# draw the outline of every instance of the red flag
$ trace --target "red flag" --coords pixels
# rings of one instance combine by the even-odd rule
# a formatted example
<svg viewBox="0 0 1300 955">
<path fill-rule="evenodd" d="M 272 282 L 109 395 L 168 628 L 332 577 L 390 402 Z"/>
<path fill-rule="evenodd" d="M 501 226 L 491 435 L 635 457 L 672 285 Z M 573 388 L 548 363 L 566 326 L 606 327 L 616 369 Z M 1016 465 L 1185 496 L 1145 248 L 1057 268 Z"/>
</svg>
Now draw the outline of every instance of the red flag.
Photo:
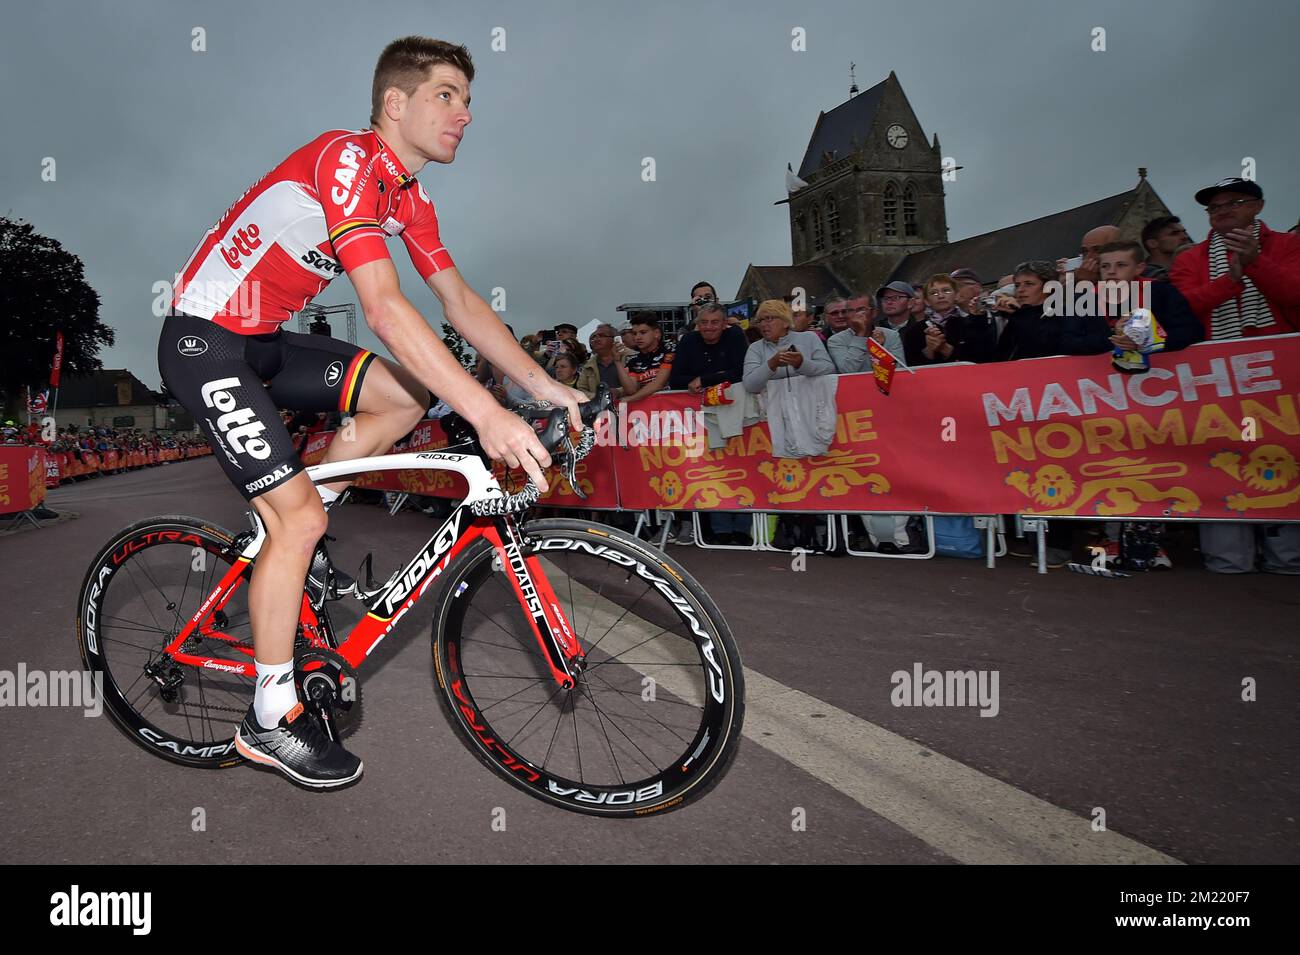
<svg viewBox="0 0 1300 955">
<path fill-rule="evenodd" d="M 50 380 L 50 386 L 54 388 L 58 388 L 61 369 L 63 351 L 64 339 L 61 331 L 56 331 L 56 348 Z"/>
</svg>

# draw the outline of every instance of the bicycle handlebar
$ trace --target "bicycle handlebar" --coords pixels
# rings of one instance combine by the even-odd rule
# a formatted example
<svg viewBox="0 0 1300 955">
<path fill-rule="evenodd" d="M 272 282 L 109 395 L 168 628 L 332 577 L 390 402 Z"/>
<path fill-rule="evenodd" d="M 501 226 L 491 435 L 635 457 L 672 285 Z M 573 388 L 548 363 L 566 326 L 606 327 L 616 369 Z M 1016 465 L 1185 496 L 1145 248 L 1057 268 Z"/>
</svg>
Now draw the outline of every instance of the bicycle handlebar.
<svg viewBox="0 0 1300 955">
<path fill-rule="evenodd" d="M 549 454 L 568 436 L 567 413 L 565 407 L 554 407 L 547 403 L 529 404 L 510 409 L 532 425 L 545 420 L 545 425 L 538 431 L 538 437 Z M 584 430 L 590 428 L 598 416 L 610 407 L 612 400 L 608 387 L 602 383 L 592 399 L 579 405 L 579 411 Z"/>
<path fill-rule="evenodd" d="M 574 480 L 576 464 L 588 454 L 595 443 L 595 434 L 592 426 L 597 418 L 612 405 L 612 397 L 607 386 L 601 383 L 593 399 L 578 405 L 583 430 L 577 446 L 571 445 L 562 455 L 568 479 L 578 497 L 584 497 Z M 539 440 L 549 455 L 569 436 L 567 410 L 563 407 L 556 407 L 547 402 L 538 402 L 510 409 L 535 427 L 539 421 L 544 423 L 538 432 Z M 530 479 L 521 491 L 504 497 L 475 503 L 471 509 L 477 516 L 495 516 L 524 510 L 536 503 L 540 496 L 540 490 Z M 443 426 L 453 444 L 477 440 L 472 427 L 455 413 L 442 418 Z"/>
</svg>

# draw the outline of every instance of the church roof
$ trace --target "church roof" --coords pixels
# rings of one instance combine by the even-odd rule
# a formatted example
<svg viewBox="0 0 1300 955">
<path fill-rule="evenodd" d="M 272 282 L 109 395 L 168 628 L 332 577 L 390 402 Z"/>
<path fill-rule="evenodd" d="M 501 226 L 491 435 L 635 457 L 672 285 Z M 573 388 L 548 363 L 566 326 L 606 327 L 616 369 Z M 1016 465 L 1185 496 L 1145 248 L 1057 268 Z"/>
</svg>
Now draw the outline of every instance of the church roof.
<svg viewBox="0 0 1300 955">
<path fill-rule="evenodd" d="M 1054 261 L 1059 258 L 1078 255 L 1081 237 L 1089 230 L 1102 225 L 1117 224 L 1136 194 L 1136 188 L 1085 205 L 983 234 L 952 242 L 906 256 L 890 276 L 890 281 L 922 282 L 933 274 L 950 272 L 959 268 L 973 269 L 985 284 L 994 282 L 1023 262 L 1034 259 Z"/>
<path fill-rule="evenodd" d="M 153 391 L 126 369 L 103 369 L 87 376 L 75 377 L 64 375 L 60 383 L 59 396 L 59 409 L 127 405 L 143 405 L 162 404 L 165 400 L 162 395 Z M 129 381 L 130 391 L 124 394 L 119 394 L 117 382 L 124 379 Z M 123 403 L 119 398 L 129 396 L 129 400 Z"/>
<path fill-rule="evenodd" d="M 830 111 L 820 113 L 798 172 L 799 178 L 806 179 L 821 166 L 823 153 L 829 152 L 837 158 L 846 158 L 852 151 L 852 137 L 865 138 L 872 125 L 888 80 L 883 81 L 852 97 Z"/>
<path fill-rule="evenodd" d="M 758 287 L 759 297 L 779 298 L 789 296 L 794 288 L 803 288 L 809 301 L 819 303 L 832 294 L 845 294 L 850 290 L 825 265 L 815 264 L 788 266 L 759 266 L 751 264 L 742 283 L 742 291 L 745 282 L 752 279 Z"/>
</svg>

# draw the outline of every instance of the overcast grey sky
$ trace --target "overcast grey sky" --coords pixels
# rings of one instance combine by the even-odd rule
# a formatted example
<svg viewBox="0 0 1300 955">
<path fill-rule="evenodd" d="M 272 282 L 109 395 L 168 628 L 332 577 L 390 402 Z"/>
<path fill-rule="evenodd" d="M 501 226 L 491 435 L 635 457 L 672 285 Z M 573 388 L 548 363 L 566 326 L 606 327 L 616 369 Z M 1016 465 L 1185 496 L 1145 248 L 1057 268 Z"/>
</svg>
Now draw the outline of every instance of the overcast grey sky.
<svg viewBox="0 0 1300 955">
<path fill-rule="evenodd" d="M 171 279 L 204 232 L 249 185 L 292 151 L 327 129 L 365 127 L 374 61 L 389 40 L 413 32 L 466 43 L 476 61 L 472 122 L 453 166 L 428 165 L 419 177 L 437 207 L 444 240 L 470 284 L 486 296 L 497 285 L 507 290 L 507 318 L 520 333 L 567 320 L 612 319 L 620 302 L 682 300 L 697 278 L 712 279 L 724 296 L 735 292 L 746 265 L 791 262 L 783 176 L 788 161 L 797 166 L 819 112 L 845 100 L 851 59 L 863 90 L 895 71 L 923 127 L 963 168 L 947 187 L 948 224 L 954 240 L 1095 200 L 1133 186 L 1138 165 L 1199 241 L 1205 218 L 1190 197 L 1196 188 L 1241 171 L 1243 157 L 1254 157 L 1270 226 L 1287 230 L 1300 216 L 1297 40 L 1300 17 L 1295 2 L 1181 0 L 984 0 L 745 2 L 366 2 L 53 2 L 6 6 L 0 43 L 0 95 L 6 132 L 0 148 L 0 213 L 22 217 L 81 257 L 119 343 L 101 355 L 106 367 L 127 367 L 156 388 L 154 282 Z M 400 242 L 389 243 L 405 289 L 436 329 L 442 320 L 436 299 L 419 282 Z M 323 305 L 355 300 L 344 277 L 317 299 Z M 42 158 L 56 158 L 57 181 L 41 181 Z M 641 181 L 641 160 L 656 159 L 657 182 Z M 191 30 L 205 28 L 207 52 L 191 51 Z M 1092 52 L 1091 30 L 1106 28 L 1106 52 Z M 791 50 L 793 28 L 806 30 L 807 52 Z M 505 28 L 506 51 L 490 48 L 495 27 Z M 383 351 L 362 322 L 360 342 Z"/>
</svg>

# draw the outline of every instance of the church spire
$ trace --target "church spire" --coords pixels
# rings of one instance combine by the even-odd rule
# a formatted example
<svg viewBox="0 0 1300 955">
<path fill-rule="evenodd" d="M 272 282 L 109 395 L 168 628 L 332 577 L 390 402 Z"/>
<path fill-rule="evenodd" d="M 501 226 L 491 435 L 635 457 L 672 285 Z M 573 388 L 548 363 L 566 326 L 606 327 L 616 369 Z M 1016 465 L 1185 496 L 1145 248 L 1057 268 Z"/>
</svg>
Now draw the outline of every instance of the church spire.
<svg viewBox="0 0 1300 955">
<path fill-rule="evenodd" d="M 855 74 L 855 63 L 851 62 L 850 65 L 850 81 L 849 96 L 851 98 L 859 93 L 859 89 L 856 83 Z"/>
</svg>

